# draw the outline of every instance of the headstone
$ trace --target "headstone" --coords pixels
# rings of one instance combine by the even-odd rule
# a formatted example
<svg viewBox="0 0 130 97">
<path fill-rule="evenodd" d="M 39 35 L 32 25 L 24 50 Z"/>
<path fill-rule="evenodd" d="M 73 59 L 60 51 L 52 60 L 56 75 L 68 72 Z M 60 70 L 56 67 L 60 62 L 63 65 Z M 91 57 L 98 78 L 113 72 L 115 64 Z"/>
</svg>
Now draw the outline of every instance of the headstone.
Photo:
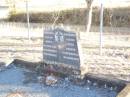
<svg viewBox="0 0 130 97">
<path fill-rule="evenodd" d="M 44 31 L 44 35 L 43 50 L 43 61 L 49 64 L 54 64 L 65 65 L 69 67 L 72 66 L 70 67 L 79 68 L 80 66 L 80 58 L 79 54 L 77 40 L 76 35 L 77 34 L 73 32 L 69 32 L 59 28 L 55 28 L 57 29 L 48 29 Z"/>
</svg>

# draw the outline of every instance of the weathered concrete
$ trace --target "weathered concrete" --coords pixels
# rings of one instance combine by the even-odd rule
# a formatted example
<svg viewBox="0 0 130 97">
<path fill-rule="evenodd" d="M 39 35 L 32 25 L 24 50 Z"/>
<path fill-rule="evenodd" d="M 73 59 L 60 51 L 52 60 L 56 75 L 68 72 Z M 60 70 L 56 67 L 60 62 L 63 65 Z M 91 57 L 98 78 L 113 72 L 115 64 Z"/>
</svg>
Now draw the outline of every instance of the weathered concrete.
<svg viewBox="0 0 130 97">
<path fill-rule="evenodd" d="M 126 85 L 129 82 L 113 78 L 110 78 L 106 76 L 107 77 L 97 75 L 89 74 L 88 73 L 84 79 L 82 79 L 86 82 L 85 83 L 89 81 L 90 82 L 94 85 L 96 82 L 96 86 L 98 85 L 100 87 L 104 87 L 105 84 L 106 86 L 106 87 L 111 89 L 112 87 L 112 90 L 116 90 L 118 94 L 119 91 L 119 93 L 117 97 L 130 97 L 130 92 L 129 94 L 130 88 L 130 84 Z M 25 67 L 29 69 L 38 72 L 36 71 L 41 72 L 38 70 L 41 70 L 43 74 L 44 70 L 48 70 L 51 74 L 52 73 L 58 72 L 59 73 L 61 71 L 66 71 L 66 75 L 68 72 L 68 74 L 70 73 L 71 75 L 72 71 L 71 69 L 67 69 L 62 67 L 62 69 L 60 66 L 60 68 L 56 66 L 55 67 L 50 67 L 49 69 L 49 66 L 53 66 L 52 65 L 48 65 L 44 63 L 40 62 L 35 62 L 35 63 L 33 62 L 25 61 L 17 59 L 16 59 L 12 62 L 11 63 L 12 63 L 19 67 Z M 53 70 L 55 71 L 50 71 L 49 71 L 50 69 L 50 68 Z M 10 96 L 9 94 L 9 97 L 12 97 L 12 95 Z M 10 63 L 10 61 L 8 62 Z M 55 70 L 56 69 L 58 70 Z"/>
<path fill-rule="evenodd" d="M 25 97 L 20 93 L 12 93 L 8 95 L 6 96 L 8 97 Z"/>
<path fill-rule="evenodd" d="M 118 79 L 106 76 L 101 75 L 103 76 L 96 74 L 98 75 L 88 74 L 85 76 L 85 79 L 91 81 L 92 83 L 96 83 L 94 82 L 98 83 L 99 86 L 107 87 L 111 88 L 110 87 L 116 88 L 114 87 L 118 88 L 116 89 L 118 93 L 119 92 L 123 90 L 121 89 L 125 89 L 124 88 L 128 82 L 123 80 Z"/>
<path fill-rule="evenodd" d="M 130 97 L 130 84 L 127 84 L 125 88 L 116 96 L 118 97 Z"/>
<path fill-rule="evenodd" d="M 43 71 L 53 73 L 59 73 L 67 75 L 70 74 L 70 75 L 73 74 L 71 75 L 76 74 L 80 74 L 80 71 L 76 69 L 72 68 L 69 68 L 67 65 L 65 68 L 65 66 L 61 64 L 60 66 L 55 64 L 51 65 L 52 64 L 47 64 L 43 62 L 35 62 L 27 61 L 19 59 L 15 59 L 13 62 L 16 66 L 21 67 L 25 67 L 34 71 L 43 72 Z"/>
<path fill-rule="evenodd" d="M 44 73 L 47 72 L 51 74 L 51 73 L 61 75 L 61 74 L 63 75 L 64 73 L 64 76 L 70 75 L 74 75 L 75 77 L 75 70 L 74 70 L 71 68 L 64 67 L 60 66 L 60 67 L 55 65 L 51 65 L 40 62 L 35 62 L 35 63 L 33 62 L 25 61 L 17 59 L 16 58 L 13 62 L 16 66 L 21 67 L 25 67 L 29 69 L 40 73 Z M 101 75 L 103 76 L 96 74 L 98 75 L 94 75 L 89 73 L 86 75 L 85 74 L 84 80 L 88 81 L 86 80 L 88 80 L 92 82 L 92 83 L 96 83 L 95 82 L 100 86 L 104 86 L 106 84 L 108 88 L 113 87 L 113 88 L 115 87 L 117 88 L 117 92 L 118 92 L 122 91 L 128 82 L 123 80 L 118 79 L 106 76 Z M 80 73 L 79 71 L 78 76 Z M 76 74 L 78 72 L 77 70 Z"/>
</svg>

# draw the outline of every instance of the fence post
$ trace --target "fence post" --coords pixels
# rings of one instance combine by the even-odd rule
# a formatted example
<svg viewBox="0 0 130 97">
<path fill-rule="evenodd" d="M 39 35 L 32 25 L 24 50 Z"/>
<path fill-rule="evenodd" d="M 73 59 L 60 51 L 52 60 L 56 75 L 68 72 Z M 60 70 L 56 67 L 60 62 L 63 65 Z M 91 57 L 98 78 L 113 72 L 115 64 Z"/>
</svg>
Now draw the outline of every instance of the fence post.
<svg viewBox="0 0 130 97">
<path fill-rule="evenodd" d="M 103 6 L 103 1 L 101 0 L 101 4 L 100 13 L 100 55 L 102 55 L 102 51 L 103 43 L 103 9 L 104 11 Z"/>
<path fill-rule="evenodd" d="M 30 25 L 29 21 L 30 23 L 29 19 L 30 21 L 29 15 L 28 4 L 28 0 L 26 0 L 26 8 L 27 20 L 27 27 L 28 31 L 27 29 L 28 33 L 28 40 L 30 44 L 30 37 L 31 39 L 30 34 Z"/>
</svg>

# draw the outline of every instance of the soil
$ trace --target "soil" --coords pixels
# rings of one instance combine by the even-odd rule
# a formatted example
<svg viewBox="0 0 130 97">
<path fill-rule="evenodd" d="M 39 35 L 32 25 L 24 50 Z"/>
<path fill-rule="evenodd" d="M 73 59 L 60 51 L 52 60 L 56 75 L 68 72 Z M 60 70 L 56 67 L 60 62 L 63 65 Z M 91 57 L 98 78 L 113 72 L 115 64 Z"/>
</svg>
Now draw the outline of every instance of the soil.
<svg viewBox="0 0 130 97">
<path fill-rule="evenodd" d="M 67 94 L 68 96 L 69 97 L 86 97 L 86 95 L 88 95 L 88 97 L 115 97 L 116 93 L 112 91 L 106 90 L 105 91 L 101 89 L 101 93 L 99 88 L 99 90 L 95 90 L 95 86 L 91 91 L 89 91 L 89 87 L 85 88 L 86 87 L 81 87 L 70 84 L 64 84 L 70 87 L 68 88 L 64 88 L 63 89 L 64 85 L 61 85 L 61 87 L 52 87 L 44 86 L 44 84 L 34 83 L 35 82 L 37 81 L 36 74 L 34 73 L 30 74 L 34 76 L 30 76 L 26 78 L 28 79 L 23 83 L 24 77 L 23 73 L 20 72 L 26 71 L 27 73 L 28 69 L 27 71 L 23 69 L 17 69 L 19 68 L 11 69 L 11 68 L 6 71 L 3 70 L 3 65 L 8 63 L 12 61 L 9 60 L 17 59 L 21 59 L 26 61 L 37 62 L 42 61 L 42 55 L 43 49 L 42 45 L 43 41 L 43 38 L 35 37 L 32 38 L 30 42 L 29 42 L 27 38 L 9 37 L 1 37 L 0 40 L 0 59 L 1 65 L 0 65 L 2 72 L 0 72 L 0 93 L 0 97 L 4 97 L 12 92 L 18 91 L 19 93 L 19 90 L 29 96 L 26 97 L 61 97 L 61 95 L 63 95 L 62 97 L 66 97 Z M 89 37 L 85 40 L 83 39 L 81 40 L 83 45 L 83 55 L 85 59 L 85 64 L 88 68 L 88 72 L 89 74 L 93 74 L 97 76 L 103 76 L 107 78 L 111 78 L 115 79 L 116 78 L 121 79 L 126 81 L 130 81 L 130 59 L 129 61 L 130 54 L 129 37 L 126 37 L 129 39 L 127 40 L 120 38 L 116 39 L 115 36 L 117 37 L 119 35 L 112 36 L 113 38 L 111 42 L 111 38 L 106 35 L 105 37 L 107 37 L 107 41 L 105 45 L 105 47 L 103 47 L 103 55 L 101 56 L 99 55 L 99 51 L 98 47 L 97 42 L 93 41 L 91 41 L 92 38 L 96 39 L 96 35 L 93 37 Z M 27 84 L 32 77 L 33 79 L 33 83 L 32 83 Z M 108 91 L 110 95 L 111 96 L 108 96 Z M 100 96 L 96 95 L 97 92 Z M 65 80 L 63 80 L 62 84 L 63 84 Z M 25 75 L 31 75 L 29 74 L 25 73 L 27 74 Z M 113 41 L 114 42 L 116 43 L 114 45 Z M 85 92 L 88 91 L 88 94 Z M 119 40 L 121 41 L 116 41 Z"/>
<path fill-rule="evenodd" d="M 1 77 L 0 84 L 0 97 L 36 97 L 87 97 L 114 97 L 118 94 L 117 93 L 116 87 L 107 87 L 101 86 L 99 87 L 97 83 L 91 83 L 91 81 L 90 81 L 82 86 L 80 85 L 73 84 L 67 77 L 65 79 L 61 78 L 58 78 L 58 82 L 52 86 L 53 85 L 49 86 L 45 85 L 44 82 L 40 82 L 39 84 L 38 77 L 39 76 L 33 76 L 36 74 L 31 72 L 33 71 L 28 70 L 25 68 L 16 67 L 16 66 L 12 64 L 8 66 L 10 67 L 4 69 L 4 71 L 0 71 L 0 79 Z M 28 81 L 29 82 L 25 83 L 27 79 Z M 34 80 L 35 78 L 35 82 Z"/>
<path fill-rule="evenodd" d="M 91 40 L 87 40 L 89 41 L 85 43 L 81 43 L 83 44 L 83 55 L 85 59 L 85 65 L 88 66 L 89 73 L 101 75 L 103 75 L 107 77 L 114 77 L 125 80 L 130 81 L 130 77 L 129 79 L 130 73 L 130 52 L 129 43 L 122 41 L 123 45 L 125 46 L 122 46 L 122 44 L 118 44 L 116 43 L 117 46 L 110 46 L 103 48 L 103 54 L 101 57 L 99 54 L 99 49 L 95 45 L 91 43 Z M 0 57 L 1 65 L 14 59 L 21 59 L 26 61 L 37 62 L 42 61 L 42 53 L 43 49 L 42 45 L 43 41 L 42 38 L 33 38 L 29 43 L 27 38 L 21 38 L 7 37 L 3 37 L 5 38 L 0 38 Z M 117 40 L 112 40 L 115 41 Z"/>
</svg>

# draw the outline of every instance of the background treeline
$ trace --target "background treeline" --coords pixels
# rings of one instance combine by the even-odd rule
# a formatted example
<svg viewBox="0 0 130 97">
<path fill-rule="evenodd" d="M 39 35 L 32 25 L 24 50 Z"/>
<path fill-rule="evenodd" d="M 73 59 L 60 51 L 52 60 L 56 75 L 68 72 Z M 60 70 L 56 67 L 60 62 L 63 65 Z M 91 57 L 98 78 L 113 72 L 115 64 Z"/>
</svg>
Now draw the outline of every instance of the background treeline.
<svg viewBox="0 0 130 97">
<path fill-rule="evenodd" d="M 87 21 L 87 11 L 88 13 L 87 9 L 72 9 L 74 10 L 69 10 L 57 12 L 50 12 L 34 13 L 30 13 L 30 22 L 41 23 L 53 23 L 55 19 L 57 19 L 56 24 L 59 24 L 60 23 L 74 25 L 72 24 L 81 25 L 86 25 Z M 104 9 L 104 26 L 110 26 L 123 27 L 121 26 L 129 27 L 130 23 L 130 8 L 115 8 L 113 9 Z M 18 14 L 10 14 L 9 19 L 9 21 L 22 22 L 26 22 L 26 13 L 20 13 Z M 93 13 L 92 21 L 92 25 L 97 26 L 99 26 L 100 16 L 100 12 L 99 8 L 94 8 Z"/>
</svg>

